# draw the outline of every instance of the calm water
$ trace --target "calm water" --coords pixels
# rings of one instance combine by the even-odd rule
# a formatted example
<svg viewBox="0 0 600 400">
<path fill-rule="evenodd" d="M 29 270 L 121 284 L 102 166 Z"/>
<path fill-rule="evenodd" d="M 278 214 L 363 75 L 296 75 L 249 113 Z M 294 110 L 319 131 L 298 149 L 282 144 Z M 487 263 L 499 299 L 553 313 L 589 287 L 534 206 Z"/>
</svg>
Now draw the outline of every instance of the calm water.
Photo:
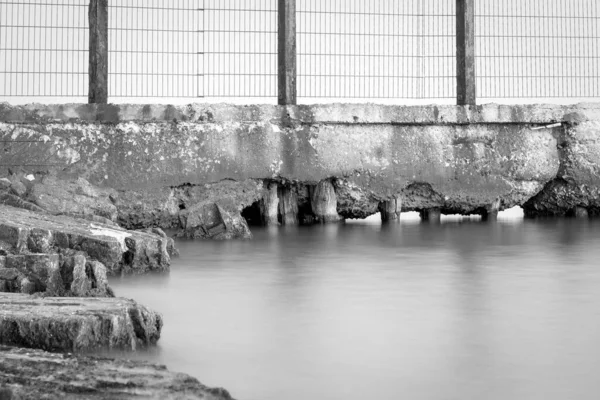
<svg viewBox="0 0 600 400">
<path fill-rule="evenodd" d="M 171 370 L 187 372 L 208 385 L 225 387 L 239 400 L 464 399 L 599 399 L 600 389 L 600 221 L 555 220 L 537 221 L 510 219 L 494 223 L 455 221 L 436 226 L 407 222 L 385 226 L 373 223 L 321 226 L 291 229 L 254 229 L 253 241 L 178 241 L 181 257 L 174 260 L 169 277 L 134 277 L 111 282 L 118 295 L 133 298 L 163 313 L 166 322 L 158 349 L 135 356 L 168 365 Z"/>
</svg>

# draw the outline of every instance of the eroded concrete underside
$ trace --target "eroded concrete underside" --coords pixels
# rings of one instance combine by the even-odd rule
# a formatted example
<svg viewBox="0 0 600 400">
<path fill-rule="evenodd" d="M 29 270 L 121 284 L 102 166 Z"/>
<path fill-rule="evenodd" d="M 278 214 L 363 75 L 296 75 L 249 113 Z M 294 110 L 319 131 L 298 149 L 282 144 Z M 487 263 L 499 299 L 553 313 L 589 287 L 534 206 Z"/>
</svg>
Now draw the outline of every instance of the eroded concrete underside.
<svg viewBox="0 0 600 400">
<path fill-rule="evenodd" d="M 191 105 L 182 107 L 149 105 L 58 105 L 54 106 L 32 105 L 19 107 L 0 105 L 0 176 L 28 176 L 43 185 L 44 179 L 85 180 L 101 190 L 109 203 L 99 215 L 113 219 L 105 211 L 115 209 L 117 223 L 130 229 L 153 226 L 181 228 L 181 236 L 225 238 L 250 235 L 244 220 L 259 223 L 306 223 L 365 217 L 379 211 L 391 219 L 401 210 L 488 215 L 520 204 L 528 215 L 562 215 L 582 210 L 595 215 L 600 208 L 599 182 L 600 148 L 600 104 L 511 106 L 488 105 L 472 107 L 446 106 L 401 107 L 368 105 L 276 106 Z M 24 194 L 29 201 L 41 205 L 48 190 L 37 187 Z"/>
</svg>

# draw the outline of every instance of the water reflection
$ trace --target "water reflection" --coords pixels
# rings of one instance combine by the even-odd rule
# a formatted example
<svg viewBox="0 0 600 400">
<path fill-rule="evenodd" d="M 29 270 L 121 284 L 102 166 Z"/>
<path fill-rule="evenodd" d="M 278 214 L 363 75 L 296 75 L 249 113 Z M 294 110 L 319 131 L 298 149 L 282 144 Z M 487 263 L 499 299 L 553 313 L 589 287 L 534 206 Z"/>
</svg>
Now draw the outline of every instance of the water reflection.
<svg viewBox="0 0 600 400">
<path fill-rule="evenodd" d="M 489 223 L 472 220 L 444 221 L 439 225 L 397 223 L 385 225 L 371 223 L 255 230 L 255 240 L 222 242 L 177 242 L 183 256 L 175 260 L 169 277 L 136 277 L 112 281 L 118 294 L 136 299 L 164 313 L 165 326 L 158 350 L 137 355 L 195 375 L 207 384 L 227 387 L 237 398 L 249 400 L 402 398 L 417 399 L 595 399 L 600 390 L 595 373 L 600 367 L 600 352 L 596 343 L 600 332 L 600 300 L 596 294 L 600 279 L 598 266 L 600 222 L 560 219 L 535 221 L 512 220 Z"/>
</svg>

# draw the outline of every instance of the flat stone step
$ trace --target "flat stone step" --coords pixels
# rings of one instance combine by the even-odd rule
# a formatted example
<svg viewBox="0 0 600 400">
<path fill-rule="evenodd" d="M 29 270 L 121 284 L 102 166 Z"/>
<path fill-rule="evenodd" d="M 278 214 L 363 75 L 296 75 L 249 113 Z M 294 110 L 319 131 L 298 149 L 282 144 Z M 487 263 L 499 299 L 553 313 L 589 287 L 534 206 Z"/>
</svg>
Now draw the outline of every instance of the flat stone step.
<svg viewBox="0 0 600 400">
<path fill-rule="evenodd" d="M 61 248 L 85 252 L 89 257 L 98 261 L 106 266 L 108 274 L 113 275 L 128 273 L 165 272 L 170 268 L 170 256 L 174 251 L 172 239 L 152 233 L 139 231 L 130 231 L 117 227 L 83 219 L 66 216 L 58 216 L 34 212 L 0 204 L 0 247 L 13 254 L 26 253 L 57 253 Z"/>
<path fill-rule="evenodd" d="M 0 346 L 0 399 L 40 399 L 81 400 L 92 399 L 96 400 L 135 399 L 180 400 L 191 399 L 214 400 L 233 400 L 227 391 L 223 389 L 206 387 L 196 379 L 185 374 L 170 372 L 163 366 L 140 361 L 113 360 L 104 358 L 82 356 L 70 354 L 58 354 L 35 350 Z"/>
<path fill-rule="evenodd" d="M 23 294 L 9 293 L 0 293 L 0 345 L 16 346 L 54 351 L 75 352 L 102 349 L 134 350 L 156 344 L 160 336 L 163 322 L 161 315 L 131 300 L 122 298 L 38 297 Z"/>
</svg>

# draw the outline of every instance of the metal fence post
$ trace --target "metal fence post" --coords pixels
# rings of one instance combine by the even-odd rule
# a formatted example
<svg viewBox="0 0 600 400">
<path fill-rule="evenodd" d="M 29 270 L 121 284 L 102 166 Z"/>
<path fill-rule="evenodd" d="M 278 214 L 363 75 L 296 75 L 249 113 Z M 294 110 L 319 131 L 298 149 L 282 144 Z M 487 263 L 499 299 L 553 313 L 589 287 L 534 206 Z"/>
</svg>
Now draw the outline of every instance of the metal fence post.
<svg viewBox="0 0 600 400">
<path fill-rule="evenodd" d="M 457 79 L 457 105 L 476 105 L 475 69 L 475 31 L 474 4 L 475 0 L 456 0 L 456 35 Z"/>
<path fill-rule="evenodd" d="M 90 0 L 88 13 L 89 17 L 89 82 L 88 103 L 93 103 L 106 104 L 108 99 L 108 0 Z"/>
<path fill-rule="evenodd" d="M 278 105 L 296 105 L 296 74 L 297 70 L 296 65 L 296 0 L 278 0 Z"/>
</svg>

